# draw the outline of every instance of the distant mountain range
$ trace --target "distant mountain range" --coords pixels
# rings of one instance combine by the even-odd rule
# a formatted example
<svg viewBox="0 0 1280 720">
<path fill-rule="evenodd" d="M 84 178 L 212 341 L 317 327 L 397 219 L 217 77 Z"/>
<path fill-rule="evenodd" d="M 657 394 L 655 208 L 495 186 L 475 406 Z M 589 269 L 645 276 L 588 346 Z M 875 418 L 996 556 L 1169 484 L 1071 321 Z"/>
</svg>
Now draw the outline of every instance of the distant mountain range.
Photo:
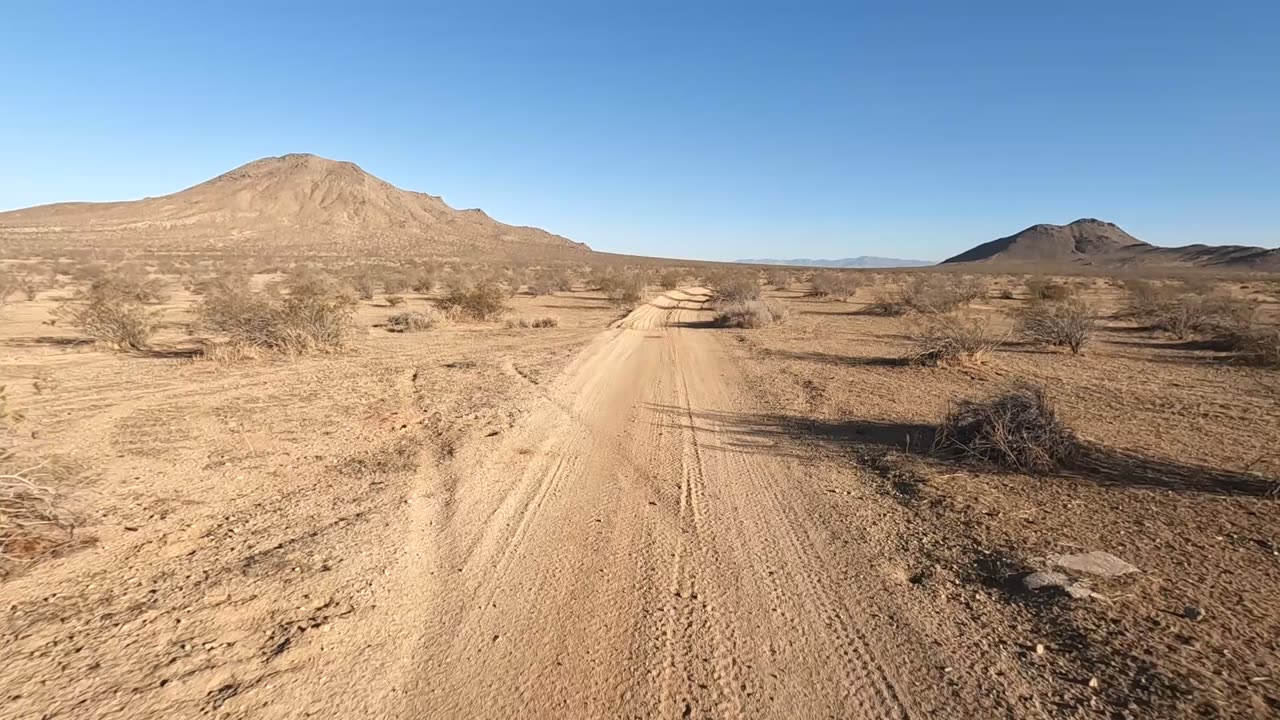
<svg viewBox="0 0 1280 720">
<path fill-rule="evenodd" d="M 1065 225 L 1040 224 L 1029 227 L 1013 235 L 986 242 L 946 260 L 943 264 L 974 263 L 1003 265 L 1072 264 L 1111 267 L 1151 267 L 1155 266 L 1200 267 L 1239 270 L 1280 271 L 1280 249 L 1233 245 L 1214 246 L 1199 244 L 1180 247 L 1159 247 L 1137 239 L 1112 223 L 1090 218 L 1084 218 Z"/>
<path fill-rule="evenodd" d="M 746 264 L 839 268 L 885 268 L 918 267 L 934 265 L 934 261 L 889 258 L 869 256 L 861 256 L 852 258 L 832 259 L 741 259 L 734 262 Z"/>
</svg>

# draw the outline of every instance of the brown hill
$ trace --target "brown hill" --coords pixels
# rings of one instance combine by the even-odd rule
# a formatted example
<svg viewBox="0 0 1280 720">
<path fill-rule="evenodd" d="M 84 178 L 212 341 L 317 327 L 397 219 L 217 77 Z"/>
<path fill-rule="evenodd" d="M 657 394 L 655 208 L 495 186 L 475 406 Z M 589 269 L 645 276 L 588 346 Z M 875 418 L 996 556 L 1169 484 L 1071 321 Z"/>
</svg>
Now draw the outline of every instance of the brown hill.
<svg viewBox="0 0 1280 720">
<path fill-rule="evenodd" d="M 178 250 L 199 247 L 252 251 L 324 250 L 384 254 L 415 251 L 465 253 L 528 249 L 588 250 L 586 246 L 537 228 L 506 225 L 493 219 L 480 210 L 455 210 L 437 196 L 402 190 L 362 170 L 359 166 L 303 153 L 257 160 L 203 183 L 170 195 L 127 202 L 99 203 L 62 203 L 0 213 L 0 242 L 65 241 L 94 245 Z"/>
<path fill-rule="evenodd" d="M 1280 271 L 1280 250 L 1234 245 L 1221 246 L 1197 245 L 1168 248 L 1155 246 L 1135 238 L 1114 224 L 1094 219 L 1081 219 L 1066 225 L 1037 224 L 1012 235 L 984 243 L 944 261 L 950 263 L 1020 264 L 1074 264 L 1123 267 L 1169 266 L 1180 267 L 1203 267 L 1233 270 Z"/>
</svg>

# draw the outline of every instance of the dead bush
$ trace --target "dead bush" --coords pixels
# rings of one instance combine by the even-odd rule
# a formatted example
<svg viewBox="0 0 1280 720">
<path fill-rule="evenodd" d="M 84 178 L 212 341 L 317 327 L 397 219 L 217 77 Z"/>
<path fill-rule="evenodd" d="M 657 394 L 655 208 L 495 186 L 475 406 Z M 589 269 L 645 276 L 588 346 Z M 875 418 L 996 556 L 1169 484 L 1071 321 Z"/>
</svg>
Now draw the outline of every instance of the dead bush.
<svg viewBox="0 0 1280 720">
<path fill-rule="evenodd" d="M 659 286 L 667 290 L 676 289 L 684 278 L 684 273 L 680 269 L 674 268 L 667 268 L 660 273 L 658 280 Z"/>
<path fill-rule="evenodd" d="M 647 288 L 645 280 L 639 273 L 632 272 L 624 275 L 610 276 L 606 281 L 609 286 L 607 293 L 610 302 L 614 305 L 621 308 L 631 307 L 640 303 L 644 298 L 644 294 Z"/>
<path fill-rule="evenodd" d="M 755 274 L 751 273 L 732 272 L 718 279 L 716 286 L 716 293 L 719 299 L 727 303 L 740 303 L 752 300 L 759 300 L 761 293 L 760 285 Z"/>
<path fill-rule="evenodd" d="M 1043 387 L 1025 383 L 1012 386 L 993 396 L 982 399 L 963 399 L 952 404 L 941 424 L 935 439 L 934 450 L 939 453 L 958 455 L 1034 474 L 1053 472 L 1070 462 L 1078 454 L 1079 444 L 1075 434 L 1060 421 Z"/>
<path fill-rule="evenodd" d="M 904 305 L 911 311 L 933 314 L 947 313 L 962 307 L 985 293 L 985 285 L 976 279 L 947 277 L 939 275 L 918 275 L 902 286 L 891 304 L 896 305 Z"/>
<path fill-rule="evenodd" d="M 11 296 L 19 291 L 20 281 L 14 276 L 7 273 L 0 273 L 0 307 L 3 307 L 9 300 Z"/>
<path fill-rule="evenodd" d="M 0 451 L 0 577 L 8 576 L 25 565 L 52 554 L 74 542 L 76 519 L 66 508 L 60 496 L 53 486 L 58 474 L 49 463 L 25 463 L 11 453 Z"/>
<path fill-rule="evenodd" d="M 932 365 L 962 364 L 980 362 L 1002 341 L 992 333 L 988 320 L 977 316 L 969 317 L 949 314 L 935 316 L 921 322 L 911 336 L 915 348 L 909 359 L 914 363 Z"/>
<path fill-rule="evenodd" d="M 100 278 L 72 299 L 64 301 L 53 311 L 56 321 L 65 322 L 96 341 L 123 351 L 142 351 L 148 348 L 150 338 L 155 331 L 154 316 L 144 307 L 142 298 L 153 298 L 152 289 L 123 279 Z"/>
<path fill-rule="evenodd" d="M 327 276 L 307 273 L 289 277 L 285 284 L 286 296 L 268 292 L 252 292 L 247 283 L 233 277 L 223 278 L 209 286 L 197 311 L 204 326 L 210 330 L 225 333 L 234 349 L 208 350 L 205 355 L 220 354 L 225 357 L 254 354 L 257 350 L 295 355 L 338 350 L 346 346 L 354 327 L 354 315 L 357 303 L 348 290 Z"/>
<path fill-rule="evenodd" d="M 364 300 L 372 300 L 376 294 L 376 289 L 373 277 L 367 273 L 355 275 L 351 279 L 351 285 L 359 299 Z"/>
<path fill-rule="evenodd" d="M 411 274 L 409 281 L 410 288 L 415 292 L 424 294 L 429 293 L 434 289 L 437 274 L 429 269 L 420 269 Z"/>
<path fill-rule="evenodd" d="M 402 296 L 393 294 L 385 297 L 385 301 L 389 307 L 397 307 L 405 303 L 406 299 Z"/>
<path fill-rule="evenodd" d="M 453 287 L 440 303 L 443 309 L 476 319 L 485 321 L 497 318 L 507 310 L 507 302 L 509 295 L 507 289 L 491 280 L 484 280 L 468 288 Z"/>
<path fill-rule="evenodd" d="M 548 316 L 537 318 L 511 318 L 506 321 L 506 327 L 511 328 L 523 328 L 521 329 L 533 328 L 538 329 L 559 327 L 558 319 Z"/>
<path fill-rule="evenodd" d="M 1092 337 L 1095 329 L 1094 312 L 1085 302 L 1075 299 L 1062 302 L 1038 300 L 1017 314 L 1017 332 L 1028 341 L 1060 347 L 1068 347 L 1073 354 L 1079 354 Z"/>
<path fill-rule="evenodd" d="M 1197 296 L 1187 295 L 1165 300 L 1157 306 L 1148 318 L 1151 327 L 1168 332 L 1178 339 L 1184 339 L 1199 335 L 1215 335 L 1228 334 L 1235 329 L 1250 326 L 1257 306 L 1249 301 L 1222 295 Z"/>
<path fill-rule="evenodd" d="M 1226 336 L 1227 346 L 1236 353 L 1242 362 L 1261 367 L 1280 369 L 1280 327 L 1252 327 L 1237 330 Z"/>
<path fill-rule="evenodd" d="M 911 308 L 900 289 L 890 289 L 882 288 L 876 292 L 874 299 L 864 310 L 867 314 L 889 317 L 900 317 L 910 312 Z"/>
<path fill-rule="evenodd" d="M 387 273 L 383 279 L 383 292 L 389 295 L 398 295 L 409 289 L 410 281 L 403 273 Z"/>
<path fill-rule="evenodd" d="M 791 282 L 791 274 L 787 271 L 779 269 L 773 269 L 766 271 L 766 284 L 779 290 L 785 290 Z"/>
<path fill-rule="evenodd" d="M 720 308 L 715 318 L 715 324 L 722 327 L 751 328 L 761 328 L 785 322 L 789 316 L 789 311 L 781 304 L 773 301 L 753 300 L 727 303 Z"/>
<path fill-rule="evenodd" d="M 1074 290 L 1071 286 L 1053 281 L 1046 278 L 1034 278 L 1026 281 L 1026 286 L 1033 300 L 1054 301 L 1060 301 L 1072 297 Z"/>
<path fill-rule="evenodd" d="M 827 271 L 814 273 L 811 282 L 813 294 L 823 298 L 833 298 L 839 300 L 846 300 L 855 294 L 859 286 L 858 280 L 852 273 L 844 272 Z"/>
<path fill-rule="evenodd" d="M 446 319 L 444 313 L 434 308 L 424 308 L 423 310 L 398 313 L 390 316 L 387 321 L 387 329 L 392 332 L 416 332 L 429 330 L 445 323 Z"/>
</svg>

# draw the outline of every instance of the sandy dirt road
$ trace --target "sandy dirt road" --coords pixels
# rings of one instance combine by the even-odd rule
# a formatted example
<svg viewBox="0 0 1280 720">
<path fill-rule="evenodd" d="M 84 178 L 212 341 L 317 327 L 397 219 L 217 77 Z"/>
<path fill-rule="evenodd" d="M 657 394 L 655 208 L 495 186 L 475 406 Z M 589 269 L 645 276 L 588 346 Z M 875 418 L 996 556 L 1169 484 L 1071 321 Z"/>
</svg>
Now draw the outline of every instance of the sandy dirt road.
<svg viewBox="0 0 1280 720">
<path fill-rule="evenodd" d="M 851 560 L 833 557 L 828 530 L 815 523 L 805 505 L 816 489 L 794 458 L 725 438 L 743 436 L 739 427 L 722 428 L 741 409 L 744 393 L 723 348 L 724 336 L 708 329 L 707 290 L 669 291 L 637 310 L 594 341 L 540 399 L 538 407 L 492 451 L 451 464 L 450 492 L 423 503 L 423 547 L 401 567 L 408 612 L 425 624 L 404 640 L 402 674 L 382 710 L 395 717 L 530 716 L 658 717 L 906 717 L 930 712 L 944 682 L 941 664 L 871 576 L 857 587 L 836 571 Z"/>
<path fill-rule="evenodd" d="M 98 543 L 1 585 L 0 600 L 9 610 L 0 657 L 7 670 L 0 718 L 816 717 L 1042 716 L 1008 644 L 983 639 L 982 621 L 944 585 L 917 586 L 908 580 L 921 560 L 902 551 L 903 509 L 874 488 L 845 457 L 820 453 L 768 424 L 736 334 L 709 327 L 708 291 L 694 288 L 662 294 L 607 328 L 493 338 L 491 329 L 430 344 L 389 336 L 378 351 L 298 365 L 236 368 L 137 366 L 94 355 L 95 375 L 69 378 L 36 420 L 83 456 L 119 456 L 100 485 Z M 93 413 L 67 414 L 77 404 L 94 403 Z"/>
</svg>

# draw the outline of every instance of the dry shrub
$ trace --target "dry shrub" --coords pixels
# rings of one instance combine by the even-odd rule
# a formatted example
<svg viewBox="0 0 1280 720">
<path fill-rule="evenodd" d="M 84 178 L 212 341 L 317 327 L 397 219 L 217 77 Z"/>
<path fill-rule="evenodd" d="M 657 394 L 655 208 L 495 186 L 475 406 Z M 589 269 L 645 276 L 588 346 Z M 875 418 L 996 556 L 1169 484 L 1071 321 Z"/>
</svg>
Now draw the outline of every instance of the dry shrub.
<svg viewBox="0 0 1280 720">
<path fill-rule="evenodd" d="M 222 278 L 207 289 L 197 312 L 206 328 L 227 334 L 229 341 L 227 347 L 211 346 L 204 352 L 209 358 L 233 359 L 252 356 L 258 351 L 296 355 L 337 350 L 345 347 L 354 328 L 354 315 L 357 303 L 348 290 L 326 276 L 308 272 L 290 278 L 284 285 L 287 295 L 251 291 L 243 276 Z"/>
<path fill-rule="evenodd" d="M 1244 363 L 1261 367 L 1280 369 L 1280 327 L 1259 327 L 1253 326 L 1230 330 L 1219 338 L 1226 348 L 1236 353 L 1239 360 Z"/>
<path fill-rule="evenodd" d="M 772 269 L 765 272 L 766 284 L 779 290 L 785 290 L 791 281 L 791 274 L 787 271 L 779 269 Z"/>
<path fill-rule="evenodd" d="M 397 307 L 405 303 L 407 301 L 402 295 L 387 295 L 385 299 L 388 306 L 393 307 Z"/>
<path fill-rule="evenodd" d="M 387 321 L 387 330 L 394 332 L 415 332 L 429 330 L 446 323 L 445 313 L 435 308 L 425 308 L 419 311 L 402 312 L 391 315 Z"/>
<path fill-rule="evenodd" d="M 874 299 L 863 311 L 869 314 L 890 317 L 899 317 L 907 314 L 911 309 L 900 289 L 886 289 L 882 288 L 876 292 Z"/>
<path fill-rule="evenodd" d="M 730 272 L 716 281 L 716 291 L 718 298 L 728 303 L 740 303 L 760 299 L 761 289 L 755 273 Z"/>
<path fill-rule="evenodd" d="M 97 280 L 73 299 L 62 302 L 53 312 L 55 320 L 65 322 L 96 341 L 123 351 L 142 351 L 148 348 L 150 338 L 155 332 L 154 315 L 144 307 L 145 298 L 153 299 L 158 297 L 155 287 L 149 283 L 140 284 L 129 279 L 104 277 Z"/>
<path fill-rule="evenodd" d="M 356 275 L 351 278 L 351 285 L 359 299 L 364 300 L 371 300 L 375 297 L 376 289 L 373 277 L 366 273 Z"/>
<path fill-rule="evenodd" d="M 918 326 L 912 337 L 915 348 L 909 359 L 914 363 L 933 365 L 963 364 L 981 362 L 1002 340 L 993 334 L 987 319 L 976 316 L 965 316 L 949 314 L 930 317 Z"/>
<path fill-rule="evenodd" d="M 640 303 L 643 299 L 647 286 L 644 278 L 638 273 L 633 272 L 623 275 L 610 277 L 606 282 L 610 288 L 606 291 L 611 304 L 621 308 L 631 307 Z"/>
<path fill-rule="evenodd" d="M 383 279 L 383 292 L 389 295 L 398 295 L 409 289 L 410 281 L 408 277 L 402 273 L 387 273 Z"/>
<path fill-rule="evenodd" d="M 1249 301 L 1222 295 L 1195 296 L 1195 295 L 1176 297 L 1161 303 L 1147 319 L 1153 328 L 1168 332 L 1178 339 L 1184 339 L 1197 335 L 1209 335 L 1214 336 L 1228 334 L 1236 329 L 1251 326 L 1257 305 Z"/>
<path fill-rule="evenodd" d="M 437 273 L 430 269 L 423 268 L 415 271 L 409 276 L 408 281 L 410 289 L 416 292 L 425 294 L 430 292 L 434 289 Z"/>
<path fill-rule="evenodd" d="M 1030 384 L 1018 384 L 986 399 L 963 399 L 953 404 L 940 425 L 934 444 L 935 451 L 967 457 L 1034 474 L 1052 472 L 1064 466 L 1076 456 L 1080 446 L 1074 433 L 1061 422 L 1043 388 Z"/>
<path fill-rule="evenodd" d="M 68 546 L 74 541 L 75 518 L 65 507 L 52 484 L 58 479 L 57 474 L 49 463 L 30 464 L 22 462 L 11 453 L 0 452 L 0 577 L 6 576 L 23 566 Z"/>
<path fill-rule="evenodd" d="M 520 328 L 524 329 L 531 328 L 539 329 L 546 328 L 554 328 L 559 326 L 558 319 L 548 316 L 537 318 L 514 318 L 506 320 L 506 327 L 511 328 Z"/>
<path fill-rule="evenodd" d="M 677 268 L 669 268 L 662 271 L 658 278 L 658 285 L 664 289 L 669 290 L 677 288 L 684 278 L 684 272 Z"/>
<path fill-rule="evenodd" d="M 719 309 L 714 321 L 716 325 L 724 327 L 751 328 L 761 328 L 785 322 L 789 316 L 789 311 L 781 304 L 773 301 L 751 300 L 727 303 Z"/>
<path fill-rule="evenodd" d="M 1062 302 L 1036 301 L 1017 314 L 1017 329 L 1020 335 L 1030 341 L 1060 347 L 1068 347 L 1073 354 L 1079 354 L 1091 338 L 1095 329 L 1094 313 L 1086 303 L 1076 298 Z"/>
<path fill-rule="evenodd" d="M 1074 289 L 1068 285 L 1056 282 L 1046 278 L 1034 278 L 1026 282 L 1026 286 L 1033 300 L 1056 301 L 1061 301 L 1071 297 L 1074 293 Z"/>
<path fill-rule="evenodd" d="M 460 316 L 465 316 L 484 321 L 495 319 L 504 313 L 507 309 L 508 292 L 506 288 L 491 280 L 485 280 L 475 284 L 468 288 L 457 286 L 450 288 L 449 292 L 439 305 L 448 312 L 453 312 Z"/>
<path fill-rule="evenodd" d="M 831 271 L 815 272 L 811 280 L 813 294 L 825 298 L 834 298 L 840 300 L 846 300 L 855 294 L 859 286 L 858 280 L 852 273 Z"/>
</svg>

